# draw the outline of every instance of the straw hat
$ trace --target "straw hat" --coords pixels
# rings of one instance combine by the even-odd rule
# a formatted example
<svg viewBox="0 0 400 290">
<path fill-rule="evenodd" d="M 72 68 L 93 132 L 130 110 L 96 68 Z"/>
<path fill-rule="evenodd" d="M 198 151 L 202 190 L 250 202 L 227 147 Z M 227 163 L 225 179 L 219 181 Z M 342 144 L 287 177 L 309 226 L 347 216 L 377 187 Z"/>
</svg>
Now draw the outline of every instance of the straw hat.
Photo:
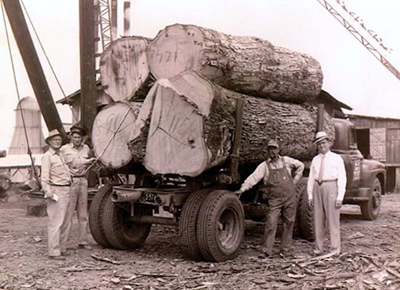
<svg viewBox="0 0 400 290">
<path fill-rule="evenodd" d="M 315 136 L 314 144 L 316 144 L 320 142 L 325 139 L 330 140 L 330 139 L 325 131 L 320 131 L 316 133 L 316 138 Z"/>
<path fill-rule="evenodd" d="M 46 143 L 49 144 L 48 141 L 52 138 L 56 136 L 61 136 L 61 133 L 57 130 L 59 129 L 54 129 L 50 131 L 49 132 L 47 138 L 45 140 Z"/>
</svg>

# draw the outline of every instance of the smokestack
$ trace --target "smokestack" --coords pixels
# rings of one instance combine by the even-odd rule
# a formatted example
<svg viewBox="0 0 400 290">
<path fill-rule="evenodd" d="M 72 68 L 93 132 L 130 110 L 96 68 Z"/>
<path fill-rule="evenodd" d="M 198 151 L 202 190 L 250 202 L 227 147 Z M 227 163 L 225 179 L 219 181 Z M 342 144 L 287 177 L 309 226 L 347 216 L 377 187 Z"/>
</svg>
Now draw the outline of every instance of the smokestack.
<svg viewBox="0 0 400 290">
<path fill-rule="evenodd" d="M 130 1 L 125 1 L 124 4 L 124 36 L 130 36 L 130 3 L 131 5 Z"/>
</svg>

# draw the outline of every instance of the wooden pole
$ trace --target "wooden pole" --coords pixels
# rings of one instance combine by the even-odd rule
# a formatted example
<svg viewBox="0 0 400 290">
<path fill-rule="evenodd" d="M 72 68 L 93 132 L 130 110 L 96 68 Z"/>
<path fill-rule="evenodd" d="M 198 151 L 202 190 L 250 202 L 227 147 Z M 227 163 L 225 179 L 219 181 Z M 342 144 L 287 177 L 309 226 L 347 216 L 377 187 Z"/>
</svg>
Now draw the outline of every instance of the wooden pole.
<svg viewBox="0 0 400 290">
<path fill-rule="evenodd" d="M 130 34 L 130 3 L 129 1 L 125 1 L 124 4 L 124 36 L 129 36 Z"/>
<path fill-rule="evenodd" d="M 95 22 L 94 4 L 94 0 L 80 0 L 80 60 L 81 82 L 81 125 L 88 130 L 90 135 L 91 132 L 93 121 L 97 111 L 96 108 L 96 99 L 97 95 L 96 88 L 95 53 L 95 30 L 94 26 Z"/>
<path fill-rule="evenodd" d="M 320 103 L 317 106 L 318 111 L 317 120 L 317 132 L 322 131 L 324 131 L 324 113 L 325 109 L 324 108 L 324 104 Z"/>
<path fill-rule="evenodd" d="M 17 44 L 27 72 L 41 111 L 45 121 L 48 130 L 58 129 L 63 135 L 66 135 L 59 115 L 41 65 L 37 54 L 19 1 L 11 0 L 4 0 L 3 3 Z"/>
<path fill-rule="evenodd" d="M 118 27 L 117 29 L 118 17 L 118 5 L 117 0 L 111 0 L 111 37 L 112 41 L 115 41 L 117 39 Z"/>
</svg>

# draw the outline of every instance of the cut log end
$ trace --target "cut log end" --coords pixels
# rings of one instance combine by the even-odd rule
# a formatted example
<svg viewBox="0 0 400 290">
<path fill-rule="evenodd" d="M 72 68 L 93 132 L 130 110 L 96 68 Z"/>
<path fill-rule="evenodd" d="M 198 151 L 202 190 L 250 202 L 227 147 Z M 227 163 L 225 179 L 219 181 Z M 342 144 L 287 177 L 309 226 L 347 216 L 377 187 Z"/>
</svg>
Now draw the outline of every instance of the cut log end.
<svg viewBox="0 0 400 290">
<path fill-rule="evenodd" d="M 94 121 L 92 132 L 92 136 L 93 150 L 95 154 L 103 164 L 109 168 L 118 169 L 128 164 L 132 159 L 132 155 L 127 144 L 131 134 L 131 130 L 142 103 L 132 103 L 128 104 L 122 103 L 115 103 L 105 108 L 98 113 Z"/>
<path fill-rule="evenodd" d="M 142 37 L 125 37 L 117 40 L 111 43 L 103 53 L 100 62 L 101 81 L 106 93 L 113 98 L 114 101 L 124 101 L 143 97 L 143 92 L 139 91 L 149 81 L 149 68 L 146 51 L 149 40 Z M 139 96 L 135 96 L 139 92 Z"/>
</svg>

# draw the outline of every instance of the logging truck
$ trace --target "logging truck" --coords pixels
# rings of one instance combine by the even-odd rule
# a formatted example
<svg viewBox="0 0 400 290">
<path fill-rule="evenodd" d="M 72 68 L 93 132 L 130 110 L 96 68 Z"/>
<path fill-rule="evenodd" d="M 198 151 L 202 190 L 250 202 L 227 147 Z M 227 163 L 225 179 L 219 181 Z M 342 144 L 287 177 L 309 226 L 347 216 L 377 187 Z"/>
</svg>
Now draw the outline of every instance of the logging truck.
<svg viewBox="0 0 400 290">
<path fill-rule="evenodd" d="M 273 45 L 269 42 L 255 37 L 237 37 L 192 25 L 175 24 L 164 28 L 152 41 L 139 37 L 128 37 L 113 42 L 103 53 L 100 62 L 101 81 L 104 90 L 112 100 L 98 112 L 93 121 L 91 137 L 94 152 L 101 164 L 120 174 L 135 175 L 135 183 L 116 182 L 105 185 L 96 193 L 90 208 L 89 224 L 93 238 L 102 246 L 123 250 L 139 247 L 146 239 L 153 223 L 179 226 L 179 245 L 185 255 L 195 260 L 223 261 L 237 257 L 244 236 L 245 218 L 263 221 L 268 210 L 267 206 L 255 199 L 257 188 L 242 195 L 240 199 L 233 193 L 258 164 L 268 157 L 266 145 L 270 139 L 278 139 L 282 149 L 281 154 L 309 163 L 317 151 L 313 142 L 316 130 L 325 130 L 334 142 L 333 151 L 342 155 L 346 165 L 348 182 L 344 203 L 360 204 L 363 217 L 371 220 L 377 218 L 386 177 L 383 164 L 370 160 L 364 160 L 357 148 L 353 126 L 347 121 L 334 118 L 308 101 L 317 97 L 322 87 L 322 71 L 318 62 L 310 56 Z M 307 175 L 297 184 L 298 202 L 296 232 L 306 238 L 313 239 L 312 209 L 308 205 L 306 189 Z"/>
<path fill-rule="evenodd" d="M 194 177 L 170 174 L 153 175 L 147 171 L 140 173 L 143 168 L 136 171 L 136 180 L 134 184 L 108 184 L 101 188 L 95 196 L 91 205 L 89 222 L 92 235 L 96 242 L 103 246 L 122 250 L 138 248 L 144 242 L 149 234 L 152 224 L 174 225 L 179 227 L 179 243 L 184 254 L 191 259 L 221 262 L 233 258 L 238 255 L 244 236 L 245 220 L 264 221 L 268 210 L 266 203 L 260 203 L 254 198 L 257 194 L 257 187 L 242 195 L 240 200 L 233 192 L 243 180 L 257 165 L 250 162 L 239 163 L 243 110 L 243 100 L 238 100 L 236 110 L 236 125 L 232 149 L 229 160 L 224 166 L 219 166 Z M 344 203 L 360 205 L 363 217 L 369 220 L 377 219 L 379 213 L 386 175 L 384 166 L 377 161 L 364 159 L 357 148 L 356 138 L 354 126 L 348 120 L 332 118 L 335 142 L 331 150 L 343 156 L 347 173 L 347 187 Z M 298 202 L 296 231 L 299 236 L 313 240 L 313 211 L 309 205 L 306 189 L 307 175 L 297 184 Z M 310 160 L 302 160 L 307 164 Z"/>
</svg>

